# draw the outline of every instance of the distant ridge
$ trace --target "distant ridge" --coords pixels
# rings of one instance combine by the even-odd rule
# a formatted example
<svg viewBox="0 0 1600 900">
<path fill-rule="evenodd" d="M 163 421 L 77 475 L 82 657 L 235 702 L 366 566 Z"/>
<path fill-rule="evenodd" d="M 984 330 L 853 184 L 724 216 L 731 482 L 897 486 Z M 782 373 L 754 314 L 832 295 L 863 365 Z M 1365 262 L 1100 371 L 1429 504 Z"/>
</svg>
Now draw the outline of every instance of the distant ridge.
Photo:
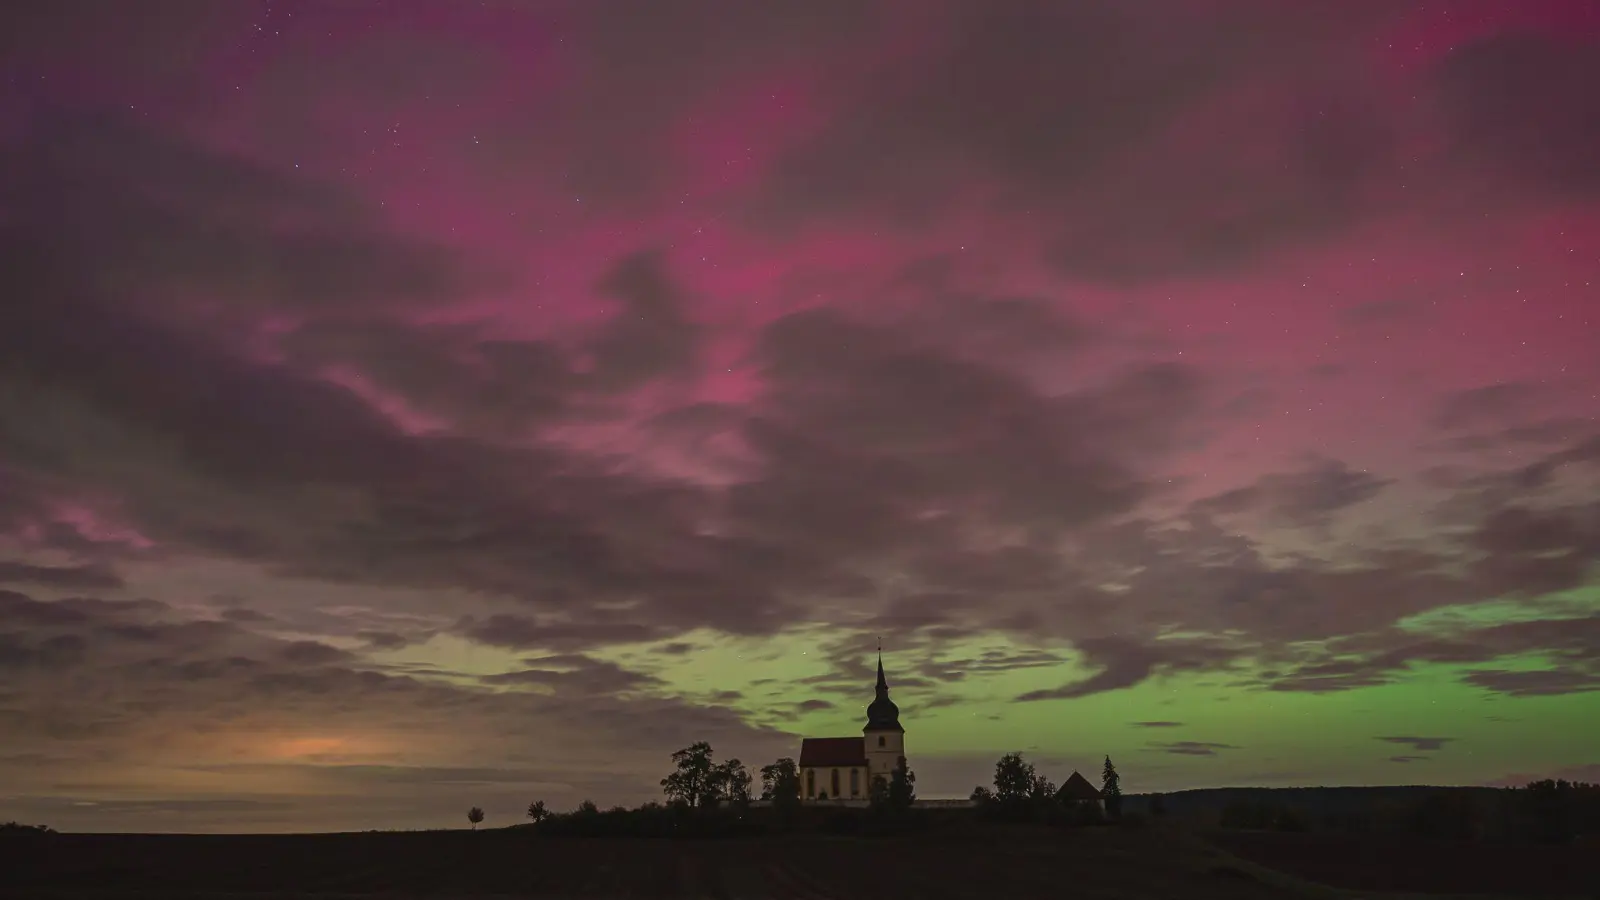
<svg viewBox="0 0 1600 900">
<path fill-rule="evenodd" d="M 1435 794 L 1466 795 L 1489 798 L 1503 794 L 1505 789 L 1480 786 L 1448 786 L 1407 785 L 1401 786 L 1231 787 L 1195 789 L 1160 794 L 1166 813 L 1176 816 L 1206 816 L 1219 813 L 1229 804 L 1237 802 L 1281 804 L 1294 807 L 1309 815 L 1341 814 L 1367 811 L 1378 805 L 1403 805 Z M 1124 808 L 1130 811 L 1147 811 L 1152 793 L 1125 795 Z"/>
</svg>

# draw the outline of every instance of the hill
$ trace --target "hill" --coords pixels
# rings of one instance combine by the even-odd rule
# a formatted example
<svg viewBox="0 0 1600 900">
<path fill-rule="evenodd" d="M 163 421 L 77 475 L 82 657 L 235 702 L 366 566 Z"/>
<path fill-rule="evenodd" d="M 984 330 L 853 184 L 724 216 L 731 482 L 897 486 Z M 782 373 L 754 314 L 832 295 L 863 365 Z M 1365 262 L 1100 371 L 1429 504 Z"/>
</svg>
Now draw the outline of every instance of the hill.
<svg viewBox="0 0 1600 900">
<path fill-rule="evenodd" d="M 1415 786 L 1297 787 L 1276 788 L 1236 787 L 1196 789 L 1158 795 L 1170 816 L 1193 821 L 1215 820 L 1226 807 L 1237 804 L 1276 805 L 1292 807 L 1315 820 L 1329 816 L 1361 814 L 1376 809 L 1410 807 L 1430 796 L 1445 795 L 1475 798 L 1489 804 L 1504 794 L 1504 789 L 1484 787 Z M 1129 794 L 1124 799 L 1125 808 L 1130 811 L 1148 812 L 1152 794 Z"/>
</svg>

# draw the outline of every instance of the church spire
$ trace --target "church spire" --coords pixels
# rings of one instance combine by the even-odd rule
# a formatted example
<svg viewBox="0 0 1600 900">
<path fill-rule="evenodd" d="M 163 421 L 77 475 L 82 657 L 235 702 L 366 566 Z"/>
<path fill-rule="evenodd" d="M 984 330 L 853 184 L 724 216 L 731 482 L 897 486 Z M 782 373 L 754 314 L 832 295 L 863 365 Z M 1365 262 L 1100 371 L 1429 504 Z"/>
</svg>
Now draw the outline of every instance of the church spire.
<svg viewBox="0 0 1600 900">
<path fill-rule="evenodd" d="M 874 700 L 867 709 L 867 723 L 863 731 L 904 731 L 898 720 L 899 709 L 890 699 L 882 657 L 881 639 L 878 645 L 878 666 Z"/>
</svg>

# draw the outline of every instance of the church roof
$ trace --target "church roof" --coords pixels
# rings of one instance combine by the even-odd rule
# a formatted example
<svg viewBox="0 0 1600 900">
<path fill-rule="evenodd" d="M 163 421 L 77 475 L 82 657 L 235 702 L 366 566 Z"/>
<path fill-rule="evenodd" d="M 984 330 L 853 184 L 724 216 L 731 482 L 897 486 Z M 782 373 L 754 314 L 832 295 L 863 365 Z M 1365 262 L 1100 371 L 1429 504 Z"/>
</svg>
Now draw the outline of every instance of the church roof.
<svg viewBox="0 0 1600 900">
<path fill-rule="evenodd" d="M 1073 800 L 1100 800 L 1103 794 L 1089 782 L 1077 771 L 1074 771 L 1058 790 L 1058 794 Z"/>
<path fill-rule="evenodd" d="M 863 737 L 832 737 L 828 738 L 803 738 L 798 767 L 838 767 L 867 766 L 867 761 Z"/>
<path fill-rule="evenodd" d="M 892 731 L 905 732 L 899 722 L 899 709 L 889 697 L 888 687 L 883 666 L 880 646 L 875 692 L 875 698 L 867 709 L 867 724 L 863 727 L 863 732 L 882 731 Z"/>
</svg>

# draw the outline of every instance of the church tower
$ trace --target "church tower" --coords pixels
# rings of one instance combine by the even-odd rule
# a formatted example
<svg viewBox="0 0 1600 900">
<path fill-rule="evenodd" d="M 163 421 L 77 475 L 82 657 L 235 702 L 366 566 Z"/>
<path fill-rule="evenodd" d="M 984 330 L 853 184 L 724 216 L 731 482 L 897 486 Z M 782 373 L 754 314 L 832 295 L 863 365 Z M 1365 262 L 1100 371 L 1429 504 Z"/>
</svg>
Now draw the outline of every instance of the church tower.
<svg viewBox="0 0 1600 900">
<path fill-rule="evenodd" d="M 898 707 L 890 698 L 882 660 L 882 652 L 880 643 L 875 698 L 867 709 L 867 722 L 863 729 L 863 744 L 868 763 L 868 783 L 879 777 L 890 779 L 894 770 L 905 764 L 904 729 L 900 724 Z"/>
</svg>

